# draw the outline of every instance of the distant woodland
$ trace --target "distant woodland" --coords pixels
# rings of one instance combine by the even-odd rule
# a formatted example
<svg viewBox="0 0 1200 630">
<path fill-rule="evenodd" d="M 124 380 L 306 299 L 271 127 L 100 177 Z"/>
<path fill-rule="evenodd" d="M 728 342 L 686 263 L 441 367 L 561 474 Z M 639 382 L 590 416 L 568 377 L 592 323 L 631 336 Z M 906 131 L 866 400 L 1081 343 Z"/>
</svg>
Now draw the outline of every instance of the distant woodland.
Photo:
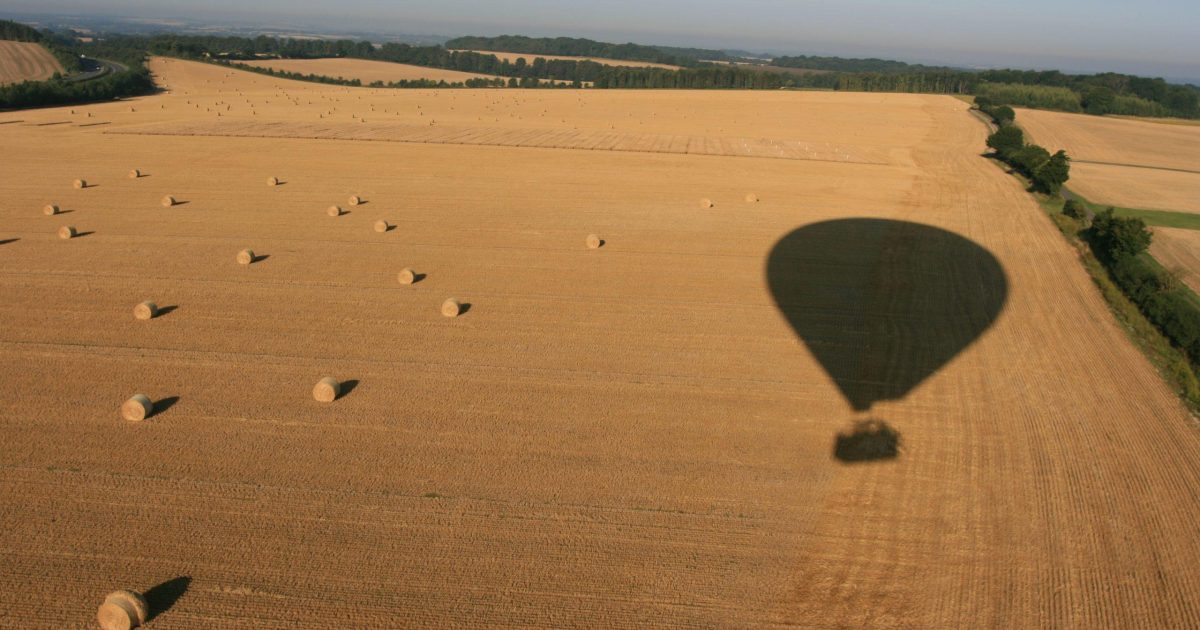
<svg viewBox="0 0 1200 630">
<path fill-rule="evenodd" d="M 1120 74 L 1071 75 L 1055 71 L 996 70 L 978 71 L 920 65 L 888 60 L 806 56 L 780 57 L 770 60 L 735 58 L 723 51 L 609 43 L 577 38 L 537 38 L 514 36 L 456 38 L 443 46 L 414 46 L 396 43 L 377 45 L 364 41 L 180 35 L 168 34 L 149 36 L 107 35 L 88 45 L 73 39 L 41 33 L 18 24 L 0 22 L 0 32 L 15 37 L 40 37 L 57 54 L 119 60 L 135 73 L 144 71 L 143 58 L 147 53 L 214 62 L 228 62 L 276 57 L 295 59 L 341 57 L 394 62 L 497 76 L 505 79 L 475 81 L 450 87 L 557 87 L 550 80 L 563 81 L 569 87 L 641 89 L 811 89 L 848 91 L 974 94 L 992 104 L 1088 113 L 1200 118 L 1200 87 Z M 59 85 L 54 89 L 12 86 L 0 90 L 0 107 L 20 107 L 39 102 L 65 102 L 128 94 L 130 90 L 149 90 L 140 77 L 108 77 L 100 87 Z M 606 65 L 585 59 L 500 60 L 496 55 L 467 49 L 563 56 L 585 56 L 676 65 L 678 69 Z M 432 87 L 431 82 L 411 81 L 388 85 L 392 87 Z M 788 71 L 797 68 L 819 70 L 811 74 Z M 289 78 L 328 80 L 303 74 Z"/>
</svg>

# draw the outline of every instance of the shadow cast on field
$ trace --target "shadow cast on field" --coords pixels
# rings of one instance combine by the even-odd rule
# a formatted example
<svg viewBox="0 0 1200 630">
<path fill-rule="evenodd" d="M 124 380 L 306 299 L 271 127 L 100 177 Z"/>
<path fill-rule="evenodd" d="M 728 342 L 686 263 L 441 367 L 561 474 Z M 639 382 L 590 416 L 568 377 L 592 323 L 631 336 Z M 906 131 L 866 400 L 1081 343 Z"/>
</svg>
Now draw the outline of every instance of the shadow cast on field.
<svg viewBox="0 0 1200 630">
<path fill-rule="evenodd" d="M 156 318 L 164 316 L 178 309 L 178 305 L 166 305 L 158 308 L 158 312 Z"/>
<path fill-rule="evenodd" d="M 982 335 L 998 317 L 1007 301 L 1008 281 L 999 261 L 987 250 L 962 236 L 932 226 L 897 220 L 856 218 L 819 222 L 793 230 L 775 244 L 766 263 L 767 280 L 777 307 L 856 412 L 868 411 L 876 402 L 901 399 Z"/>
<path fill-rule="evenodd" d="M 75 212 L 75 210 L 71 209 L 61 209 L 55 214 L 59 215 L 68 214 Z"/>
<path fill-rule="evenodd" d="M 251 264 L 255 264 L 267 260 L 272 255 L 266 254 L 256 254 L 252 257 Z"/>
<path fill-rule="evenodd" d="M 849 463 L 893 459 L 899 455 L 900 447 L 900 437 L 898 432 L 881 420 L 865 420 L 857 423 L 850 432 L 840 433 L 836 436 L 833 449 L 833 456 L 842 462 Z"/>
<path fill-rule="evenodd" d="M 346 397 L 355 389 L 356 389 L 360 382 L 358 379 L 351 379 L 340 382 L 340 392 L 336 399 L 340 400 Z"/>
<path fill-rule="evenodd" d="M 4 245 L 15 242 L 20 240 L 19 236 L 16 238 L 4 239 L 0 239 L 0 245 Z"/>
<path fill-rule="evenodd" d="M 459 316 L 464 315 L 470 311 L 472 307 L 472 304 L 468 302 L 460 302 Z"/>
<path fill-rule="evenodd" d="M 70 238 L 73 239 L 82 238 L 91 235 L 96 231 L 92 230 L 90 231 L 82 231 L 78 232 Z"/>
<path fill-rule="evenodd" d="M 421 282 L 427 277 L 427 273 L 414 273 L 413 276 L 412 284 L 416 284 Z"/>
<path fill-rule="evenodd" d="M 180 576 L 154 586 L 145 592 L 144 597 L 149 608 L 147 622 L 151 621 L 171 608 L 187 591 L 192 580 L 190 576 Z"/>
<path fill-rule="evenodd" d="M 146 417 L 149 418 L 156 417 L 167 412 L 167 411 L 180 401 L 180 396 L 168 396 L 154 402 L 152 412 Z"/>
<path fill-rule="evenodd" d="M 187 205 L 191 203 L 189 200 L 176 200 L 175 202 L 171 204 L 171 207 L 177 207 Z"/>
</svg>

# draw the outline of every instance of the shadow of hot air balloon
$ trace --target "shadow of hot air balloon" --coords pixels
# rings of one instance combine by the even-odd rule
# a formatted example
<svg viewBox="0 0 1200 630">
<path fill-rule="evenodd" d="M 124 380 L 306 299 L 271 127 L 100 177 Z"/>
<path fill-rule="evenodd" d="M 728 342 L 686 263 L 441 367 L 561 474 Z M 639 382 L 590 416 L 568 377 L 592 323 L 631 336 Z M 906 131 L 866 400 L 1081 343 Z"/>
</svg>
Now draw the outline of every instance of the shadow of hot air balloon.
<svg viewBox="0 0 1200 630">
<path fill-rule="evenodd" d="M 996 320 L 1008 296 L 1005 273 L 992 253 L 959 235 L 931 226 L 904 221 L 860 218 L 825 221 L 798 228 L 779 240 L 770 253 L 766 270 L 768 284 L 778 307 L 857 413 L 868 412 L 876 402 L 901 399 L 979 337 Z M 899 452 L 899 433 L 880 420 L 859 420 L 852 431 L 836 436 L 833 456 L 843 461 L 865 461 L 895 457 Z"/>
</svg>

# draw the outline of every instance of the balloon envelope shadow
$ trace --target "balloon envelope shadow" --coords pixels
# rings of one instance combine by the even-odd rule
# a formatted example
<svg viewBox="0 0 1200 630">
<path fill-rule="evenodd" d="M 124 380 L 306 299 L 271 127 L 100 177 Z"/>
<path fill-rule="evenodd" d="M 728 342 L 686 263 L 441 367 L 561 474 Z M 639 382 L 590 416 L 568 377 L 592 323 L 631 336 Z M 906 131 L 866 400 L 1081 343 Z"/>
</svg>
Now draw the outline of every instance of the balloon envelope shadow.
<svg viewBox="0 0 1200 630">
<path fill-rule="evenodd" d="M 857 218 L 826 221 L 797 228 L 779 240 L 772 249 L 766 267 L 767 280 L 777 306 L 856 412 L 865 411 L 880 401 L 901 399 L 979 337 L 996 320 L 1007 299 L 1007 280 L 1001 265 L 991 253 L 968 239 L 936 227 L 898 220 Z"/>
</svg>

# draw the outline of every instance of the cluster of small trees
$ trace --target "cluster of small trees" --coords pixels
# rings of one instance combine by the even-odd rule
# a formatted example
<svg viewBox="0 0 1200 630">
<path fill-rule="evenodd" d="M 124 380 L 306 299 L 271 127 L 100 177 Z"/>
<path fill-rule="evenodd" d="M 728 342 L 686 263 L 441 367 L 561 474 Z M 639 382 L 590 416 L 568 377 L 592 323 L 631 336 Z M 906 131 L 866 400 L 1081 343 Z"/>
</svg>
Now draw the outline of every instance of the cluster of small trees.
<svg viewBox="0 0 1200 630">
<path fill-rule="evenodd" d="M 1001 113 L 1007 114 L 1007 122 L 997 121 L 1000 126 L 998 130 L 987 138 L 987 145 L 994 150 L 999 158 L 1027 177 L 1035 190 L 1049 194 L 1057 194 L 1063 185 L 1069 178 L 1069 158 L 1065 152 L 1060 150 L 1053 155 L 1039 145 L 1025 143 L 1022 130 L 1012 123 L 1012 110 L 1006 107 Z"/>
</svg>

